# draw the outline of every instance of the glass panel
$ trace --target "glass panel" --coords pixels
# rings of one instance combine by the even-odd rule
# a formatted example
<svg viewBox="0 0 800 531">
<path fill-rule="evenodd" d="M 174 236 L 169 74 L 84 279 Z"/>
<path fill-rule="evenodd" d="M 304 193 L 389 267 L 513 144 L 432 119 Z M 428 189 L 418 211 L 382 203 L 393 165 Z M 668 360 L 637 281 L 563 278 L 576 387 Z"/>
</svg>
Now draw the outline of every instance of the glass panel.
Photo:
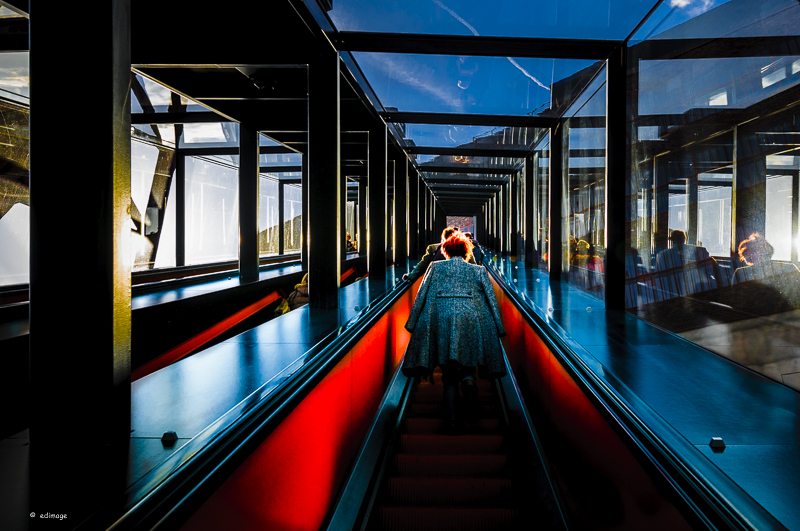
<svg viewBox="0 0 800 531">
<path fill-rule="evenodd" d="M 652 116 L 649 120 L 639 122 L 639 127 L 652 136 L 657 136 L 669 128 L 700 120 L 708 121 L 711 115 L 733 109 L 745 109 L 794 87 L 800 82 L 800 55 L 777 57 L 744 57 L 707 59 L 645 60 L 640 61 L 638 111 L 640 116 Z"/>
<path fill-rule="evenodd" d="M 30 231 L 30 209 L 29 204 L 15 203 L 0 218 L 0 247 L 3 251 L 0 255 L 0 285 L 24 284 L 29 282 Z"/>
<path fill-rule="evenodd" d="M 238 124 L 223 122 L 221 123 L 206 123 L 184 124 L 183 129 L 183 134 L 181 138 L 181 147 L 198 147 L 197 144 L 202 144 L 206 147 L 238 147 Z"/>
<path fill-rule="evenodd" d="M 0 119 L 3 125 L 0 129 L 0 165 L 3 169 L 0 173 L 0 286 L 29 283 L 30 220 L 29 163 L 29 132 L 28 125 L 29 111 L 28 107 L 5 99 L 0 99 Z M 6 54 L 0 54 L 0 60 L 4 58 Z"/>
<path fill-rule="evenodd" d="M 346 234 L 346 252 L 356 252 L 358 211 L 358 203 L 351 201 L 346 201 L 346 208 L 345 224 Z"/>
<path fill-rule="evenodd" d="M 187 265 L 234 260 L 238 259 L 238 169 L 195 157 L 186 157 L 186 261 Z"/>
<path fill-rule="evenodd" d="M 298 153 L 281 153 L 279 154 L 261 154 L 259 158 L 260 164 L 262 167 L 277 166 L 302 166 L 302 154 Z"/>
<path fill-rule="evenodd" d="M 284 185 L 284 253 L 300 252 L 302 243 L 302 187 L 298 185 Z"/>
<path fill-rule="evenodd" d="M 605 71 L 600 76 L 596 77 L 583 95 L 569 108 L 562 135 L 564 162 L 563 194 L 566 210 L 564 238 L 565 259 L 562 263 L 562 272 L 568 282 L 597 297 L 604 299 L 605 244 L 605 81 Z"/>
<path fill-rule="evenodd" d="M 479 149 L 483 148 L 500 149 L 506 148 L 513 149 L 522 149 L 529 148 L 536 137 L 536 129 L 532 128 L 484 126 L 445 125 L 425 124 L 405 124 L 405 138 L 411 140 L 415 146 L 454 148 L 454 147 Z"/>
<path fill-rule="evenodd" d="M 136 74 L 132 82 L 131 99 L 131 113 L 161 113 L 177 111 L 190 112 L 209 112 L 208 108 L 174 93 L 168 88 L 142 75 Z"/>
<path fill-rule="evenodd" d="M 631 39 L 630 45 L 649 39 L 672 39 L 770 36 L 797 35 L 797 27 L 800 22 L 800 5 L 794 0 L 750 0 L 744 1 L 722 0 L 706 0 L 699 2 L 684 0 L 670 0 L 662 3 L 659 7 Z"/>
<path fill-rule="evenodd" d="M 29 89 L 29 52 L 6 52 L 0 54 L 0 97 L 19 103 L 26 105 L 30 104 Z"/>
<path fill-rule="evenodd" d="M 176 267 L 176 204 L 177 202 L 175 189 L 176 185 L 175 179 L 171 179 L 168 195 L 169 200 L 166 201 L 166 211 L 163 218 L 163 227 L 155 256 L 155 268 L 159 268 Z"/>
<path fill-rule="evenodd" d="M 630 48 L 632 58 L 640 57 L 638 75 L 631 78 L 630 113 L 631 163 L 628 218 L 630 228 L 626 261 L 626 305 L 633 314 L 787 385 L 800 389 L 798 374 L 800 343 L 796 335 L 800 305 L 800 272 L 798 259 L 800 202 L 800 112 L 796 93 L 800 82 L 800 60 L 795 43 L 800 4 L 783 0 L 732 1 L 715 3 L 713 9 L 692 11 L 672 2 L 673 14 L 666 17 L 667 2 L 643 28 L 650 41 Z M 682 38 L 747 37 L 791 35 L 789 39 L 766 48 L 759 39 L 741 38 L 726 49 L 719 44 L 681 43 Z M 706 46 L 715 46 L 711 53 L 737 56 L 706 59 Z M 697 59 L 687 58 L 683 47 L 690 44 Z M 658 61 L 646 58 L 652 50 L 660 51 Z M 672 48 L 680 59 L 669 59 Z"/>
<path fill-rule="evenodd" d="M 164 256 L 158 263 L 174 265 L 175 259 L 174 250 L 175 224 L 165 224 L 168 206 L 173 206 L 174 197 L 168 194 L 173 190 L 172 181 L 174 170 L 175 151 L 132 139 L 131 145 L 131 253 L 133 260 L 133 271 L 153 268 L 160 254 L 170 254 L 169 245 L 163 249 L 161 239 L 167 229 L 173 232 L 165 237 L 171 239 L 172 256 Z"/>
<path fill-rule="evenodd" d="M 526 58 L 448 56 L 376 53 L 353 53 L 356 60 L 384 107 L 403 112 L 446 112 L 462 114 L 533 115 L 549 107 L 552 100 L 551 91 L 558 82 L 594 64 L 594 61 Z"/>
<path fill-rule="evenodd" d="M 16 10 L 6 6 L 0 6 L 0 18 L 27 18 L 17 11 Z"/>
<path fill-rule="evenodd" d="M 278 188 L 279 184 L 277 180 L 261 175 L 259 181 L 259 248 L 260 256 L 275 255 L 279 253 L 279 226 L 280 228 L 278 201 Z"/>
<path fill-rule="evenodd" d="M 533 162 L 535 170 L 534 177 L 534 229 L 537 233 L 535 237 L 535 252 L 539 270 L 548 271 L 549 249 L 549 234 L 550 214 L 549 199 L 550 177 L 550 134 L 548 133 L 535 149 Z"/>
<path fill-rule="evenodd" d="M 405 2 L 376 2 L 372 0 L 336 0 L 330 13 L 331 19 L 340 31 L 353 31 L 524 37 L 542 37 L 584 39 L 624 39 L 655 4 L 655 0 L 559 0 L 547 2 L 532 2 L 524 0 L 503 0 L 492 2 L 460 2 L 433 0 L 409 0 Z"/>
</svg>

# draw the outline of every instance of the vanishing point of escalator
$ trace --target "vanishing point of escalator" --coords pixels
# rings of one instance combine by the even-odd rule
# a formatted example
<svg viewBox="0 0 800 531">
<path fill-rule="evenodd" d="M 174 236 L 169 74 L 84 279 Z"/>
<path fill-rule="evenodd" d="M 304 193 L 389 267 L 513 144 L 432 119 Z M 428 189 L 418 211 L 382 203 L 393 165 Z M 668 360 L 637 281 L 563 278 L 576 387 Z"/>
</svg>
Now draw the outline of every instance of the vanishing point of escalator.
<svg viewBox="0 0 800 531">
<path fill-rule="evenodd" d="M 368 529 L 389 531 L 414 530 L 454 531 L 515 529 L 534 516 L 524 509 L 525 504 L 524 471 L 528 467 L 519 465 L 513 442 L 508 436 L 500 404 L 491 382 L 478 379 L 478 405 L 472 419 L 466 419 L 454 434 L 447 433 L 442 418 L 442 393 L 441 374 L 437 371 L 434 384 L 422 381 L 414 389 L 401 434 L 378 494 Z"/>
</svg>

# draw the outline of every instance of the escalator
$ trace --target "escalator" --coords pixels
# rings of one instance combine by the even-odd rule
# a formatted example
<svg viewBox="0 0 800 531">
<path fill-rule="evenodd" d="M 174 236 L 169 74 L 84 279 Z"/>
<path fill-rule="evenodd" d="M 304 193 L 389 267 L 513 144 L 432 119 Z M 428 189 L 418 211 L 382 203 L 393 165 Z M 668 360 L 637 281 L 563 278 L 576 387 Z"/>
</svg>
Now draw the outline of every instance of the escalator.
<svg viewBox="0 0 800 531">
<path fill-rule="evenodd" d="M 200 531 L 228 528 L 350 531 L 451 529 L 459 531 L 505 529 L 723 529 L 705 516 L 714 510 L 696 506 L 698 497 L 673 479 L 678 476 L 628 431 L 623 421 L 560 351 L 567 348 L 550 340 L 545 330 L 508 291 L 496 290 L 507 334 L 504 344 L 508 375 L 496 381 L 480 381 L 477 414 L 452 434 L 441 423 L 442 386 L 438 375 L 431 384 L 404 377 L 399 369 L 410 335 L 403 328 L 416 295 L 412 286 L 398 284 L 354 319 L 306 354 L 301 368 L 269 391 L 246 400 L 230 426 L 210 437 L 180 465 L 164 472 L 155 468 L 152 482 L 137 490 L 147 496 L 121 518 L 119 529 L 177 529 Z"/>
<path fill-rule="evenodd" d="M 376 504 L 366 529 L 393 531 L 434 529 L 460 531 L 522 528 L 522 522 L 534 521 L 534 507 L 529 500 L 525 470 L 528 464 L 509 432 L 496 387 L 486 380 L 479 380 L 477 401 L 471 404 L 463 396 L 460 402 L 462 417 L 457 429 L 451 434 L 442 420 L 442 396 L 441 373 L 437 371 L 432 382 L 423 382 L 414 386 L 400 434 L 376 499 Z"/>
</svg>

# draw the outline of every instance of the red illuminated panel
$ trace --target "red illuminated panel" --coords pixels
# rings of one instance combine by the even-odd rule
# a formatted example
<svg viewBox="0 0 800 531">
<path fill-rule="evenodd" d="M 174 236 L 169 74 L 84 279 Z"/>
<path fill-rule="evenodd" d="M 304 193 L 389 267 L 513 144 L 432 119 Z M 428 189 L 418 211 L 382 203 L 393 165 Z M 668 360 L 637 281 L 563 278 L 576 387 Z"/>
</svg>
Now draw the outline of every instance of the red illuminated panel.
<svg viewBox="0 0 800 531">
<path fill-rule="evenodd" d="M 338 493 L 381 402 L 384 394 L 405 350 L 410 335 L 403 328 L 414 298 L 410 292 L 403 295 L 356 344 L 328 375 L 323 379 L 185 524 L 184 530 L 217 530 L 224 529 L 249 530 L 314 531 L 318 530 Z"/>
</svg>

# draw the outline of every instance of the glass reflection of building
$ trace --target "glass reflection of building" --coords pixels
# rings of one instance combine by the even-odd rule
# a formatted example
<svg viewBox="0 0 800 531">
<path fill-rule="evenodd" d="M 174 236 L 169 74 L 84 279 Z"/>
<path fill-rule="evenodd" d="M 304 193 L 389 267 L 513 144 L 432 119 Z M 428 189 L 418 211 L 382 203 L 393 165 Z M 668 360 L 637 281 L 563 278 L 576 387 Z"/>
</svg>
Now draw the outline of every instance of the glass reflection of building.
<svg viewBox="0 0 800 531">
<path fill-rule="evenodd" d="M 633 38 L 629 47 L 629 114 L 630 169 L 627 206 L 626 307 L 636 315 L 791 386 L 800 387 L 796 350 L 800 280 L 798 269 L 798 148 L 798 88 L 800 81 L 800 53 L 797 36 L 787 36 L 787 20 L 798 20 L 798 4 L 731 1 L 669 29 L 651 29 L 658 21 L 670 25 L 663 9 Z M 766 240 L 772 251 L 749 265 L 739 254 L 739 245 L 755 234 Z M 737 44 L 736 51 L 721 48 L 726 39 Z"/>
</svg>

